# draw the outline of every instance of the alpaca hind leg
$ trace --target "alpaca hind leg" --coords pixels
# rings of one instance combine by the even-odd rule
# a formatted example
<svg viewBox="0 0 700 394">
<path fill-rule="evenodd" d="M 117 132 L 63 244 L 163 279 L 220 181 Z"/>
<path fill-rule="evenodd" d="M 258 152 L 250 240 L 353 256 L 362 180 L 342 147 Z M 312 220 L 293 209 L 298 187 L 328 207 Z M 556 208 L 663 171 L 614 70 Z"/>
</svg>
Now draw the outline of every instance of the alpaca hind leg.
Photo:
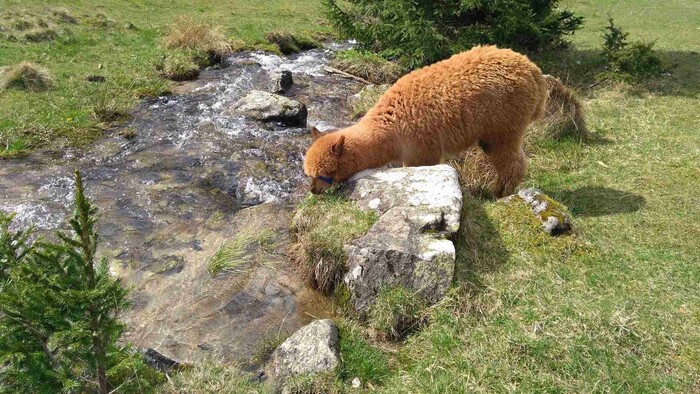
<svg viewBox="0 0 700 394">
<path fill-rule="evenodd" d="M 525 177 L 527 170 L 527 162 L 525 154 L 520 143 L 515 143 L 505 146 L 495 146 L 485 152 L 488 159 L 495 169 L 497 174 L 497 179 L 492 192 L 495 198 L 502 198 L 512 193 Z"/>
</svg>

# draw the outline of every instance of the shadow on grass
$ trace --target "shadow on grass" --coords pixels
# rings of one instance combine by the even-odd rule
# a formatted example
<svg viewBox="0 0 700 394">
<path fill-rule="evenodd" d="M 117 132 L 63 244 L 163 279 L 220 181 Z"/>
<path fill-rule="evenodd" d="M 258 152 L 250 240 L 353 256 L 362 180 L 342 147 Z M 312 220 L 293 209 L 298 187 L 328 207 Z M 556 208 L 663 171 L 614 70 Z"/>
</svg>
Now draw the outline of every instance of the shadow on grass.
<svg viewBox="0 0 700 394">
<path fill-rule="evenodd" d="M 508 260 L 508 252 L 504 245 L 497 229 L 492 223 L 483 206 L 484 200 L 473 197 L 468 193 L 464 193 L 464 199 L 462 211 L 460 228 L 455 243 L 456 253 L 455 276 L 455 283 L 463 287 L 467 292 L 475 294 L 484 290 L 485 286 L 482 282 L 481 278 L 484 274 L 498 270 Z"/>
<path fill-rule="evenodd" d="M 641 209 L 645 205 L 646 201 L 642 196 L 627 192 L 604 187 L 594 186 L 588 186 L 572 190 L 551 191 L 550 195 L 567 206 L 574 216 L 587 217 L 592 217 L 635 212 Z"/>
<path fill-rule="evenodd" d="M 631 89 L 632 94 L 642 95 L 648 93 L 665 96 L 695 97 L 700 94 L 700 70 L 697 66 L 700 62 L 700 53 L 695 51 L 671 51 L 659 49 L 655 51 L 662 62 L 662 66 L 666 71 L 663 75 L 633 79 L 628 82 Z M 544 73 L 551 74 L 559 78 L 567 85 L 573 87 L 586 96 L 597 87 L 607 82 L 599 77 L 605 71 L 605 64 L 601 54 L 601 50 L 580 50 L 573 48 L 557 51 L 531 55 L 532 59 L 541 67 Z"/>
</svg>

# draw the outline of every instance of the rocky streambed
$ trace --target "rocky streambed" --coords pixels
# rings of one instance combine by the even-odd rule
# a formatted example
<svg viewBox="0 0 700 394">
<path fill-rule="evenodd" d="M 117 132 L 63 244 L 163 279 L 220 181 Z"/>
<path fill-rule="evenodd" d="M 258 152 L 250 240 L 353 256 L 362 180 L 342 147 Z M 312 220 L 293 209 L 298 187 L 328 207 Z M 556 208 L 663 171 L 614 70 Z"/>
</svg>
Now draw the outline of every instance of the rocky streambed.
<svg viewBox="0 0 700 394">
<path fill-rule="evenodd" d="M 238 100 L 252 90 L 270 90 L 270 80 L 282 70 L 291 70 L 295 84 L 285 95 L 307 105 L 309 122 L 324 130 L 349 124 L 346 98 L 360 90 L 358 82 L 325 73 L 322 68 L 340 46 L 335 45 L 286 58 L 263 53 L 241 53 L 228 58 L 226 68 L 204 71 L 198 80 L 179 87 L 176 95 L 147 100 L 135 109 L 133 121 L 86 148 L 38 152 L 24 158 L 0 162 L 0 209 L 16 213 L 16 226 L 36 225 L 39 235 L 47 235 L 64 224 L 71 210 L 73 168 L 81 168 L 89 196 L 100 208 L 99 232 L 102 238 L 100 252 L 112 262 L 112 269 L 132 290 L 132 308 L 127 314 L 128 340 L 141 347 L 150 347 L 181 361 L 192 362 L 206 358 L 247 362 L 264 342 L 282 333 L 290 333 L 315 318 L 328 314 L 322 299 L 303 287 L 284 257 L 292 205 L 306 192 L 306 180 L 302 171 L 302 154 L 311 141 L 306 128 L 248 120 L 231 109 Z M 234 269 L 213 273 L 208 266 L 217 253 L 242 234 L 268 234 L 264 250 L 250 251 L 256 258 L 239 258 Z"/>
</svg>

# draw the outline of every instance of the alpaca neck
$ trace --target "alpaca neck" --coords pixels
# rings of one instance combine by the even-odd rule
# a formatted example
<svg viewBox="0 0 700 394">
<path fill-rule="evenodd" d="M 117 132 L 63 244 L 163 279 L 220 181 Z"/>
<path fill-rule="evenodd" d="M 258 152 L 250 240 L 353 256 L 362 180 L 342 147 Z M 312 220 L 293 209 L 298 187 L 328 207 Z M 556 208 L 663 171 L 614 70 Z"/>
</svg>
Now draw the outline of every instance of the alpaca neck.
<svg viewBox="0 0 700 394">
<path fill-rule="evenodd" d="M 373 131 L 363 124 L 359 124 L 343 131 L 346 136 L 346 141 L 341 160 L 344 171 L 348 177 L 363 170 L 382 167 L 390 163 L 398 161 L 398 150 L 396 142 L 391 138 L 391 134 Z"/>
</svg>

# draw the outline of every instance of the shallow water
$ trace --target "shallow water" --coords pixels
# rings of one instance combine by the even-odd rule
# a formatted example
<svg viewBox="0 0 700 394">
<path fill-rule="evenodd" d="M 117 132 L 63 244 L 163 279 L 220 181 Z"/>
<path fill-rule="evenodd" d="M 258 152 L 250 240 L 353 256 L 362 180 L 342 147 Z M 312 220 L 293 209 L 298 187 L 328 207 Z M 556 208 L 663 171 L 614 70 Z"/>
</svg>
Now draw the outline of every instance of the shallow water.
<svg viewBox="0 0 700 394">
<path fill-rule="evenodd" d="M 266 90 L 271 74 L 281 70 L 292 70 L 296 85 L 285 95 L 307 104 L 310 122 L 325 130 L 349 124 L 346 98 L 361 89 L 357 82 L 325 73 L 321 67 L 332 57 L 333 48 L 314 50 L 286 58 L 263 53 L 244 53 L 230 57 L 225 68 L 204 71 L 198 80 L 178 87 L 181 94 L 143 101 L 134 111 L 134 119 L 125 127 L 135 130 L 134 139 L 121 138 L 117 129 L 88 148 L 38 152 L 24 158 L 0 162 L 0 209 L 16 213 L 16 225 L 22 227 L 34 224 L 41 235 L 63 226 L 70 212 L 73 186 L 72 173 L 76 166 L 82 170 L 87 192 L 100 209 L 99 231 L 102 238 L 100 252 L 112 261 L 112 271 L 132 287 L 133 308 L 126 317 L 130 326 L 129 337 L 137 346 L 152 347 L 172 357 L 189 362 L 206 357 L 245 362 L 268 336 L 293 331 L 313 316 L 328 313 L 316 298 L 299 283 L 283 252 L 287 237 L 290 207 L 306 193 L 306 180 L 302 170 L 303 152 L 311 142 L 306 129 L 252 122 L 228 110 L 236 101 L 252 89 Z M 269 264 L 252 265 L 241 271 L 212 277 L 206 270 L 206 264 L 217 249 L 249 224 L 259 222 L 274 230 L 277 249 L 267 257 Z"/>
</svg>

